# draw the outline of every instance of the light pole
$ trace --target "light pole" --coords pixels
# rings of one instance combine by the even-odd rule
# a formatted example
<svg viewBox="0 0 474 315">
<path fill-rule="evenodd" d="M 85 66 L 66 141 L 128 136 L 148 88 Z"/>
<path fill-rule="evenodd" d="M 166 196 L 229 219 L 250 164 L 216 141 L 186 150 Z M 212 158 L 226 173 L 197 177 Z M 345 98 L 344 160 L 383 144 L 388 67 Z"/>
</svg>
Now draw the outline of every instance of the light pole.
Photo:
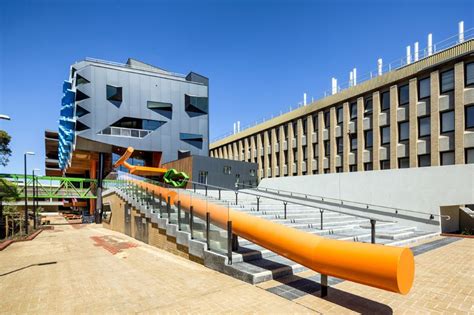
<svg viewBox="0 0 474 315">
<path fill-rule="evenodd" d="M 28 234 L 28 202 L 27 197 L 28 199 L 27 188 L 27 155 L 35 155 L 35 153 L 33 152 L 25 152 L 24 155 L 24 186 L 25 204 L 25 208 L 24 212 L 25 216 L 25 234 Z"/>
<path fill-rule="evenodd" d="M 34 230 L 36 230 L 37 226 L 37 217 L 36 212 L 37 214 L 37 210 L 38 196 L 37 187 L 37 183 L 35 177 L 35 171 L 40 171 L 40 169 L 36 168 L 32 170 L 33 180 L 33 210 Z"/>
<path fill-rule="evenodd" d="M 0 239 L 3 239 L 5 236 L 5 225 L 3 215 L 3 195 L 4 194 L 0 195 Z M 11 120 L 9 116 L 2 114 L 0 114 L 0 119 L 7 120 Z"/>
</svg>

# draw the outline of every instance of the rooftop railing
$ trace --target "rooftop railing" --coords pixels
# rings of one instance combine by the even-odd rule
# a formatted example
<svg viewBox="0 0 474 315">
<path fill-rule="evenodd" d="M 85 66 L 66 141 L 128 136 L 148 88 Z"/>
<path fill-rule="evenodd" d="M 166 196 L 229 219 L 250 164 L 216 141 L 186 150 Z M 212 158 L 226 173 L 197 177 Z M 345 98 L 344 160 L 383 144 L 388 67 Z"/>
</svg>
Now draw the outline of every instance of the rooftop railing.
<svg viewBox="0 0 474 315">
<path fill-rule="evenodd" d="M 397 70 L 419 61 L 450 48 L 467 41 L 474 39 L 474 27 L 464 31 L 464 41 L 459 41 L 459 34 L 454 35 L 447 38 L 432 45 L 432 47 L 426 47 L 419 50 L 417 59 L 413 50 L 409 63 L 407 56 L 401 57 L 394 60 L 383 65 L 381 71 L 377 69 L 369 71 L 361 75 L 357 75 L 357 84 L 367 81 L 392 71 Z M 241 128 L 240 132 L 272 119 L 288 113 L 305 106 L 302 101 L 299 103 L 270 116 L 248 123 Z M 331 90 L 326 90 L 310 98 L 312 102 L 323 99 L 333 94 Z M 349 80 L 344 83 L 337 86 L 337 92 L 356 86 Z M 234 134 L 234 132 L 228 132 L 211 139 L 211 143 L 228 137 Z"/>
</svg>

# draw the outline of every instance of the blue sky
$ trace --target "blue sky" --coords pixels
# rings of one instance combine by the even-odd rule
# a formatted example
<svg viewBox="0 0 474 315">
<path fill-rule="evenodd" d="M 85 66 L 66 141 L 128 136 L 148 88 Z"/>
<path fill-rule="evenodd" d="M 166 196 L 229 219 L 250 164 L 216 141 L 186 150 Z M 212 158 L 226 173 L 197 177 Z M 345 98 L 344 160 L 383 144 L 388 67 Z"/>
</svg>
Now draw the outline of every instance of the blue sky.
<svg viewBox="0 0 474 315">
<path fill-rule="evenodd" d="M 308 93 L 308 98 L 319 96 L 325 90 L 330 90 L 331 76 L 347 82 L 349 71 L 356 66 L 359 75 L 376 68 L 377 57 L 389 61 L 405 55 L 405 47 L 419 40 L 421 48 L 425 46 L 427 33 L 432 32 L 434 43 L 456 33 L 458 21 L 465 20 L 465 30 L 474 27 L 474 9 L 469 0 L 423 1 L 183 1 L 48 1 L 0 0 L 0 113 L 11 115 L 12 121 L 0 121 L 0 128 L 8 131 L 12 136 L 13 155 L 9 165 L 0 172 L 23 172 L 23 152 L 35 150 L 36 156 L 29 158 L 29 166 L 44 169 L 44 129 L 57 129 L 62 81 L 67 78 L 69 65 L 88 56 L 123 63 L 130 57 L 176 72 L 185 74 L 192 70 L 210 78 L 210 129 L 212 138 L 232 130 L 232 123 L 240 119 L 242 126 L 285 110 L 301 101 L 304 92 Z"/>
</svg>

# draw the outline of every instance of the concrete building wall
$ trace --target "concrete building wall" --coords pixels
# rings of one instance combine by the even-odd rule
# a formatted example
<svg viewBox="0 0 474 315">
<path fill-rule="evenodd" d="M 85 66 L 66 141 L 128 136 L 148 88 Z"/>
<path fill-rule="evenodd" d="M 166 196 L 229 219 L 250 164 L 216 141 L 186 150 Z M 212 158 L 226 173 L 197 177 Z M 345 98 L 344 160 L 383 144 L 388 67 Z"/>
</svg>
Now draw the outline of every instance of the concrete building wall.
<svg viewBox="0 0 474 315">
<path fill-rule="evenodd" d="M 470 40 L 397 70 L 382 75 L 340 92 L 211 144 L 210 149 L 214 156 L 225 158 L 220 152 L 227 144 L 242 140 L 252 142 L 254 147 L 262 148 L 264 141 L 260 140 L 255 144 L 255 136 L 275 133 L 278 129 L 279 135 L 273 144 L 279 149 L 271 152 L 271 158 L 256 158 L 252 161 L 259 163 L 259 177 L 264 178 L 356 171 L 376 170 L 380 169 L 410 167 L 414 168 L 421 167 L 420 161 L 436 166 L 443 164 L 442 157 L 454 152 L 452 164 L 446 157 L 443 165 L 465 164 L 468 152 L 474 152 L 474 130 L 465 128 L 466 119 L 465 114 L 467 108 L 474 105 L 474 85 L 466 86 L 466 65 L 474 62 L 474 40 Z M 454 131 L 442 132 L 441 118 L 443 112 L 454 110 Z M 442 73 L 450 70 L 454 73 L 454 90 L 441 92 Z M 428 116 L 430 134 L 422 137 L 419 133 L 420 127 L 419 120 Z M 425 97 L 420 96 L 420 80 L 429 79 L 430 96 Z M 265 171 L 264 161 L 275 161 L 276 165 L 271 167 L 280 171 L 277 173 Z M 382 143 L 381 127 L 389 127 L 389 143 Z M 406 130 L 400 127 L 403 122 L 408 122 L 408 139 L 400 139 L 400 133 Z M 343 122 L 336 125 L 336 110 L 342 106 Z M 382 109 L 383 95 L 388 91 L 389 107 Z M 400 92 L 401 87 L 407 86 L 408 98 L 401 105 L 400 100 L 406 94 Z M 341 154 L 337 152 L 337 138 L 342 138 L 343 150 Z M 351 117 L 352 104 L 356 104 L 357 117 Z M 364 139 L 372 132 L 372 148 Z M 325 112 L 330 112 L 329 126 L 325 126 Z M 365 107 L 371 98 L 373 110 L 369 112 Z M 351 142 L 357 138 L 357 149 L 351 148 Z M 302 128 L 301 123 L 306 118 L 308 128 Z M 278 152 L 279 158 L 271 159 Z"/>
</svg>

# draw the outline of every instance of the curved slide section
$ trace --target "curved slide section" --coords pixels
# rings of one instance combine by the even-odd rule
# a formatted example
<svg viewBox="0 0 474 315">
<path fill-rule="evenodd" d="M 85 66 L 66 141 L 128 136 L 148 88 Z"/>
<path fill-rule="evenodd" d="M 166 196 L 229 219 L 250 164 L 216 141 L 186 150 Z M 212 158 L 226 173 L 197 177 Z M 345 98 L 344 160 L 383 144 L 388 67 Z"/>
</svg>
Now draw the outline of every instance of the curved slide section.
<svg viewBox="0 0 474 315">
<path fill-rule="evenodd" d="M 415 265 L 412 251 L 408 248 L 388 246 L 328 239 L 308 233 L 227 208 L 216 204 L 207 203 L 203 200 L 191 197 L 186 194 L 180 194 L 179 198 L 181 208 L 188 212 L 192 204 L 194 213 L 203 218 L 209 212 L 212 220 L 225 229 L 228 220 L 232 220 L 233 233 L 309 268 L 320 273 L 374 287 L 401 294 L 407 294 L 413 285 Z M 177 205 L 177 193 L 165 188 L 138 180 L 131 180 L 138 185 L 157 195 L 161 194 L 165 198 L 170 198 L 171 203 Z"/>
<path fill-rule="evenodd" d="M 116 168 L 122 165 L 128 169 L 130 173 L 139 176 L 163 176 L 163 181 L 168 184 L 172 185 L 174 187 L 181 188 L 186 186 L 189 177 L 186 173 L 182 172 L 178 172 L 174 169 L 170 169 L 142 166 L 137 166 L 131 165 L 126 162 L 132 155 L 134 151 L 134 147 L 128 147 L 124 154 L 117 160 L 113 167 Z"/>
</svg>

